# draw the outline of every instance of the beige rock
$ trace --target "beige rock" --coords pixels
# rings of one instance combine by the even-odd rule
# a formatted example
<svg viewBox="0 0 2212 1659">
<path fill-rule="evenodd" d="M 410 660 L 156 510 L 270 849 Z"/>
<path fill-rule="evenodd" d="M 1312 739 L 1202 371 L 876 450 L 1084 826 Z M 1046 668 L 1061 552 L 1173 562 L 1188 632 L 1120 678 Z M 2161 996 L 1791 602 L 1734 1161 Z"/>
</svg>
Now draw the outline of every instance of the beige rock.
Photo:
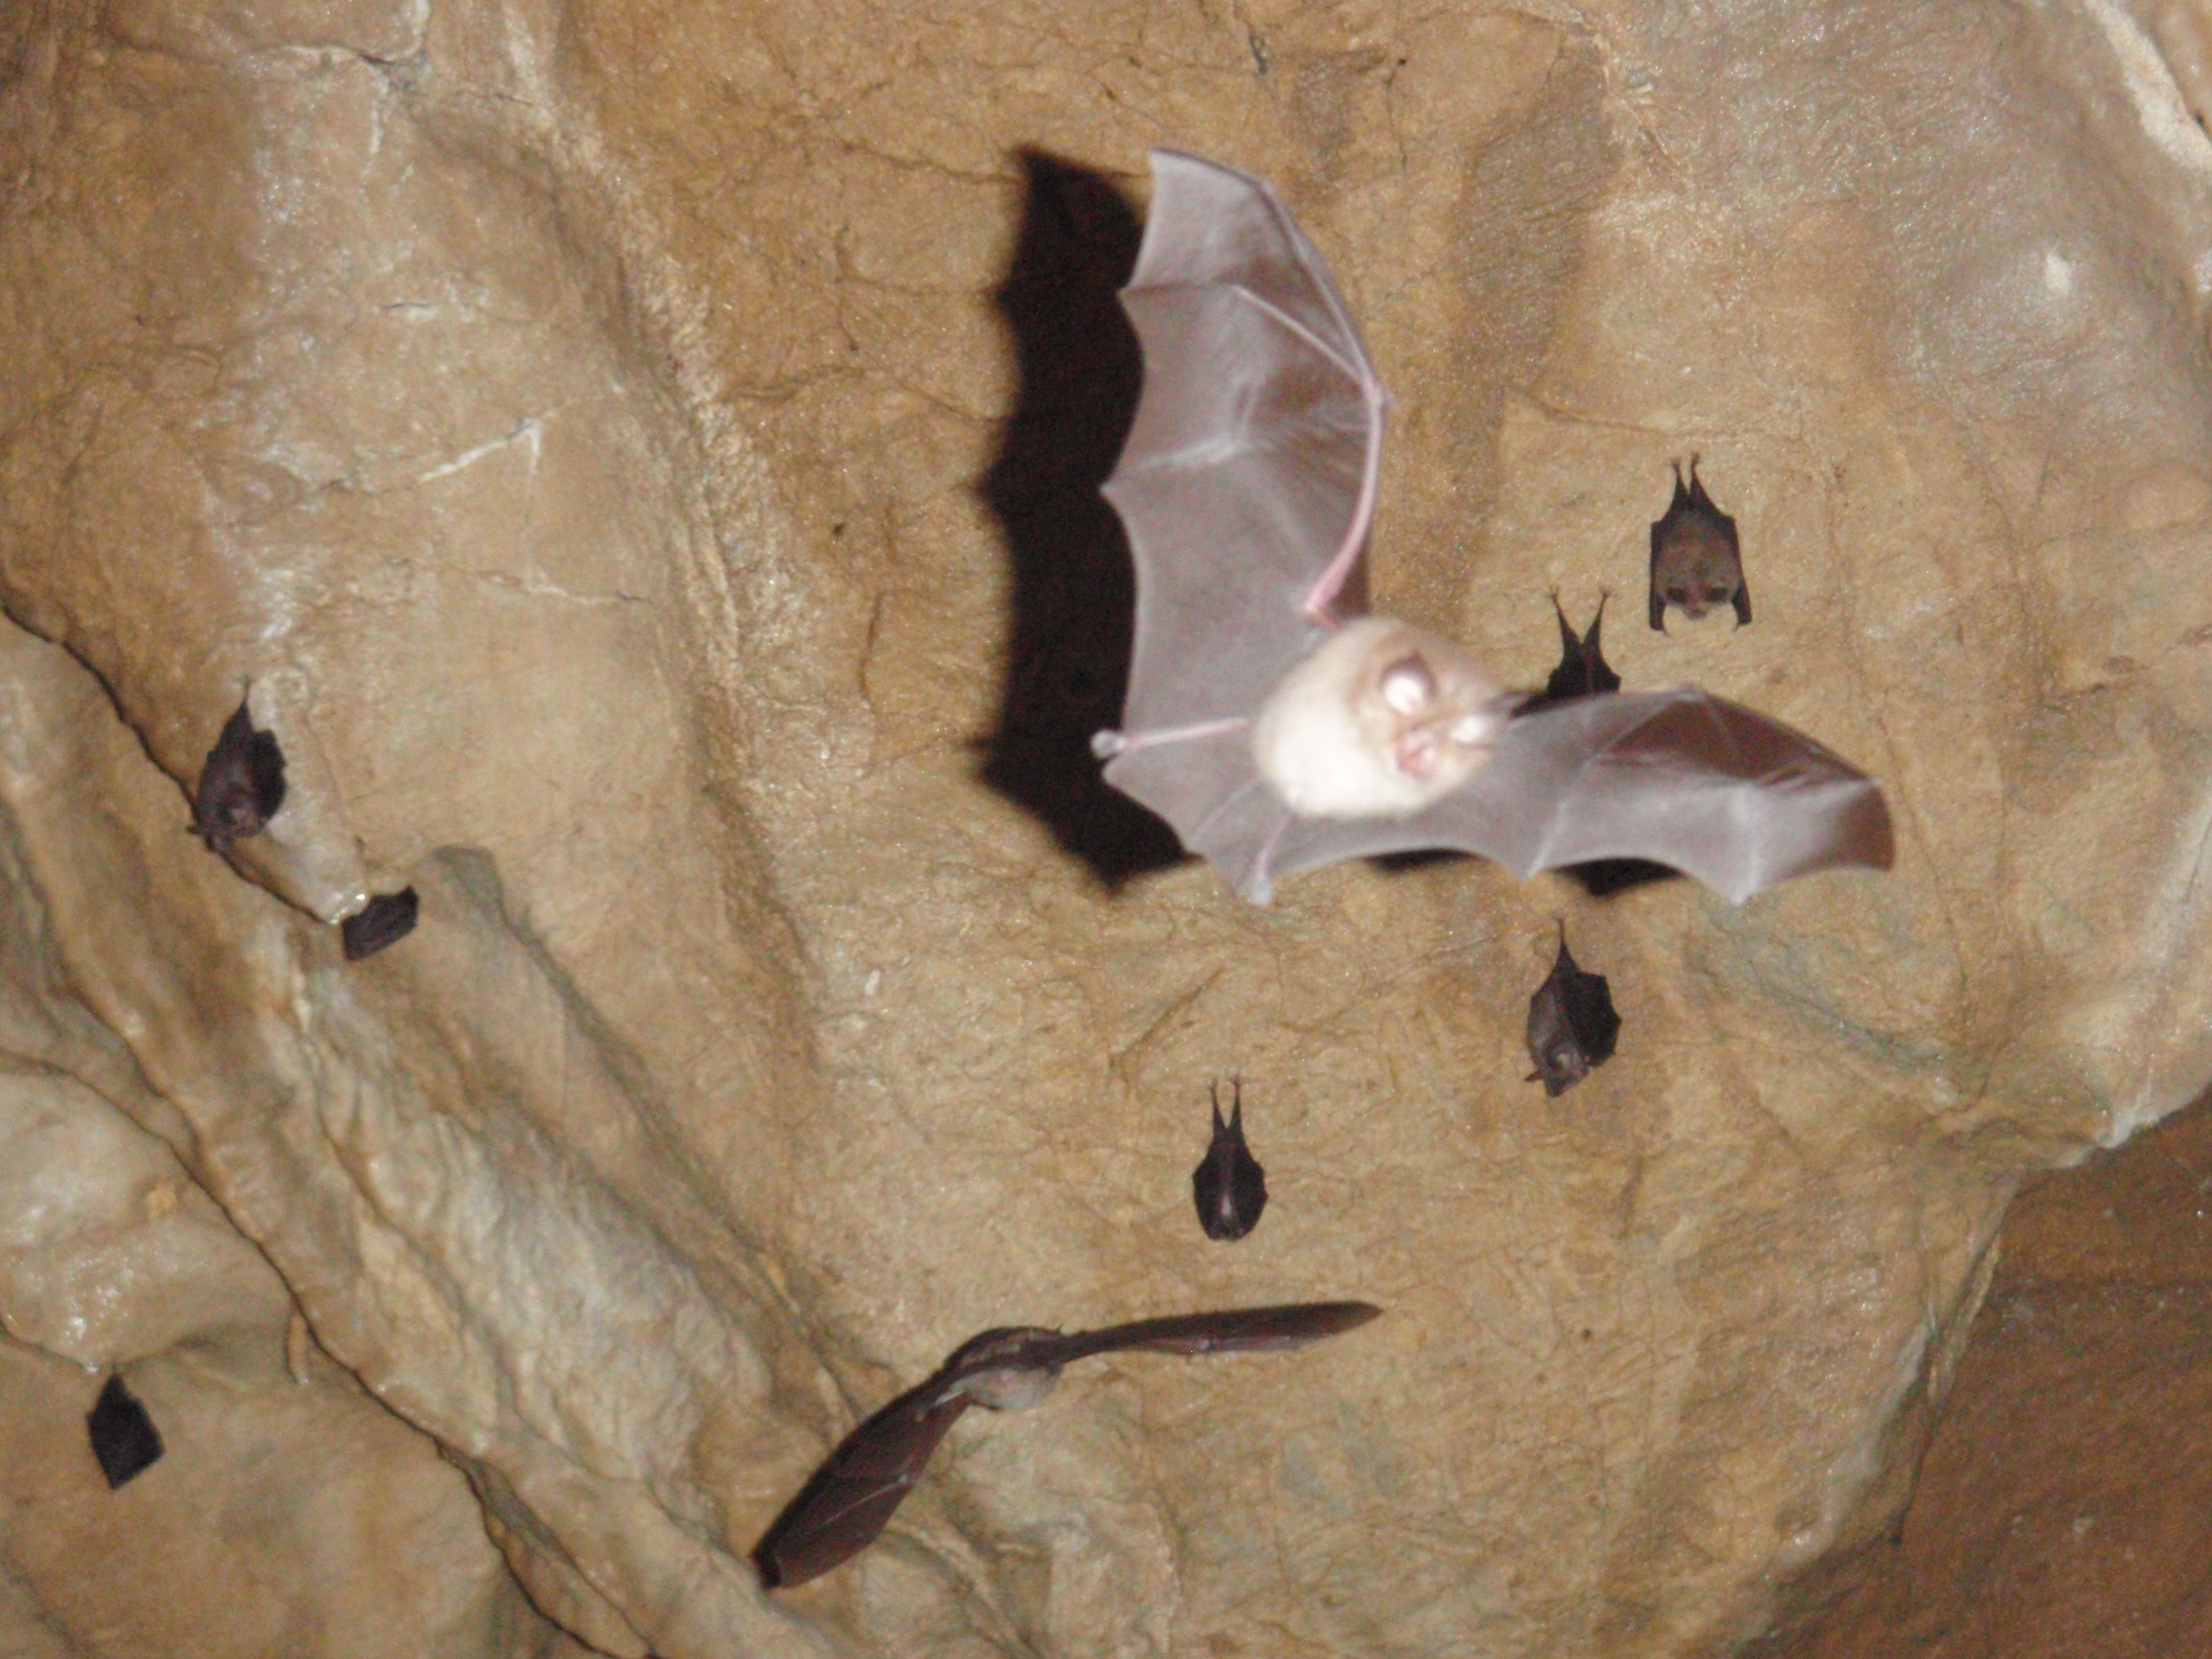
<svg viewBox="0 0 2212 1659">
<path fill-rule="evenodd" d="M 2212 964 L 2199 880 L 2212 685 L 2203 134 L 2195 12 L 1815 4 L 1580 8 L 506 4 L 60 3 L 0 21 L 0 1012 L 9 1117 L 82 1200 L 10 1178 L 0 1231 L 9 1418 L 36 1425 L 0 1491 L 46 1504 L 88 1364 L 133 1362 L 204 1448 L 155 1472 L 199 1498 L 146 1516 L 149 1540 L 240 1487 L 240 1447 L 283 1443 L 287 1320 L 468 1474 L 491 1535 L 538 1609 L 606 1653 L 1708 1653 L 1764 1626 L 1779 1584 L 1891 1513 L 1942 1392 L 2014 1178 L 2157 1121 L 2212 1078 Z M 1894 875 L 1808 880 L 1735 910 L 1679 882 L 1609 899 L 1467 863 L 1315 872 L 1253 911 L 1097 784 L 1081 743 L 1115 714 L 1127 580 L 1097 488 L 1132 404 L 1136 359 L 1109 301 L 1133 253 L 1146 145 L 1213 154 L 1273 179 L 1335 267 L 1397 403 L 1371 585 L 1389 610 L 1461 636 L 1511 681 L 1540 680 L 1555 637 L 1544 589 L 1619 594 L 1611 655 L 1632 684 L 1690 678 L 1797 722 L 1884 777 L 1900 830 Z M 817 1587 L 765 1598 L 744 1554 L 834 1438 L 980 1328 L 1356 1294 L 1389 1316 L 1297 1355 L 1094 1365 L 1033 1416 L 965 1421 L 884 1543 Z M 259 1459 L 271 1560 L 331 1560 L 433 1509 L 421 1438 L 369 1418 L 319 1460 Z M 1758 623 L 1639 626 L 1644 531 L 1688 453 L 1743 533 Z M 1566 912 L 1579 959 L 1609 977 L 1626 1023 L 1616 1060 L 1555 1106 L 1521 1079 L 1520 1024 Z M 284 810 L 227 866 L 184 833 L 190 783 L 246 684 L 290 763 Z M 1231 1251 L 1203 1242 L 1188 1207 L 1208 1077 L 1237 1070 L 1273 1197 L 1264 1225 Z M 417 1599 L 453 1654 L 527 1650 L 476 1553 Z M 351 967 L 325 924 L 406 882 L 423 898 L 414 936 Z M 247 1613 L 169 1587 L 164 1652 L 251 1651 Z M 73 1556 L 10 1543 L 0 1613 L 61 1599 Z M 206 1380 L 199 1345 L 252 1329 L 252 1390 Z M 135 1291 L 145 1255 L 191 1271 L 174 1301 Z M 279 1572 L 298 1617 L 350 1618 Z M 96 1098 L 138 1125 L 41 1117 Z"/>
<path fill-rule="evenodd" d="M 10 1654 L 392 1656 L 458 1652 L 554 1657 L 580 1650 L 534 1613 L 489 1542 L 465 1481 L 425 1437 L 378 1406 L 349 1374 L 305 1346 L 296 1377 L 280 1368 L 292 1303 L 277 1275 L 183 1171 L 169 1149 L 85 1086 L 53 1072 L 0 1072 L 0 1212 L 8 1218 L 0 1258 L 0 1646 Z M 91 1450 L 85 1419 L 113 1364 L 161 1434 L 163 1455 L 120 1489 L 108 1489 Z"/>
</svg>

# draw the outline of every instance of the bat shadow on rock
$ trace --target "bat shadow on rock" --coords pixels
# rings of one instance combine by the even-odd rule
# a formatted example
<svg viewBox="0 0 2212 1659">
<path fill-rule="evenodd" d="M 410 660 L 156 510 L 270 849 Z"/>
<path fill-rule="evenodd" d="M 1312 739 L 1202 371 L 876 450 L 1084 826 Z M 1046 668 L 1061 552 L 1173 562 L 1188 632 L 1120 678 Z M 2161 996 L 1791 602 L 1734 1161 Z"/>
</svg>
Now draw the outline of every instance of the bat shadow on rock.
<svg viewBox="0 0 2212 1659">
<path fill-rule="evenodd" d="M 1581 886 L 1589 897 L 1601 900 L 1651 883 L 1682 879 L 1680 872 L 1657 862 L 1632 857 L 1590 860 L 1561 867 L 1561 873 Z M 1381 854 L 1369 861 L 1390 873 L 1416 871 L 1436 864 L 1464 862 L 1467 855 L 1448 848 Z"/>
<path fill-rule="evenodd" d="M 1662 864 L 1638 858 L 1615 858 L 1591 860 L 1564 867 L 1563 873 L 1580 884 L 1590 897 L 1601 899 L 1653 883 L 1680 879 L 1680 872 Z"/>
<path fill-rule="evenodd" d="M 1129 669 L 1134 611 L 1134 573 L 1121 520 L 1100 493 L 1133 422 L 1143 379 L 1139 343 L 1115 296 L 1134 267 L 1141 227 L 1129 204 L 1107 177 L 1034 149 L 1021 152 L 1028 192 L 1015 253 L 995 300 L 1014 340 L 1019 383 L 1000 452 L 981 482 L 980 493 L 1000 524 L 1012 564 L 1011 619 L 1001 706 L 995 731 L 983 743 L 982 777 L 995 789 L 1036 816 L 1109 887 L 1178 862 L 1186 855 L 1169 825 L 1104 782 L 1090 745 L 1092 733 L 1117 722 Z"/>
</svg>

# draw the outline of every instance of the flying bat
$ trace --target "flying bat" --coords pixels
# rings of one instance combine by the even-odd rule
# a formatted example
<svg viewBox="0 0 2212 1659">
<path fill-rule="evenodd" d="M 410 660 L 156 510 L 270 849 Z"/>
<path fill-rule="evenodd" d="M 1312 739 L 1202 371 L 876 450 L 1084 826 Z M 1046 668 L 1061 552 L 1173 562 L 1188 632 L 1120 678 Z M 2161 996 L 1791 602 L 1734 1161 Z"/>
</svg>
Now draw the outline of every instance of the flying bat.
<svg viewBox="0 0 2212 1659">
<path fill-rule="evenodd" d="M 1155 149 L 1153 203 L 1133 275 L 1121 296 L 1145 353 L 1143 394 L 1121 459 L 1103 490 L 1127 526 L 1137 574 L 1137 621 L 1122 727 L 1093 738 L 1107 781 L 1160 815 L 1246 899 L 1265 904 L 1279 876 L 1354 857 L 1449 848 L 1491 858 L 1524 878 L 1545 869 L 1606 859 L 1646 858 L 1693 875 L 1735 902 L 1793 876 L 1835 866 L 1889 867 L 1893 831 L 1878 784 L 1808 738 L 1767 717 L 1690 688 L 1582 697 L 1528 712 L 1462 646 L 1385 617 L 1336 615 L 1352 597 L 1376 501 L 1386 396 L 1323 261 L 1265 183 L 1200 158 Z"/>
<path fill-rule="evenodd" d="M 281 808 L 285 794 L 285 761 L 274 732 L 254 727 L 247 700 L 245 696 L 225 724 L 205 760 L 194 794 L 194 828 L 212 851 L 227 855 L 234 842 L 258 834 Z"/>
<path fill-rule="evenodd" d="M 1065 1364 L 1091 1355 L 1125 1350 L 1201 1354 L 1295 1347 L 1364 1325 L 1382 1310 L 1357 1301 L 1290 1304 L 1167 1316 L 1078 1334 L 1024 1327 L 986 1331 L 960 1346 L 931 1379 L 896 1399 L 851 1431 L 777 1518 L 752 1552 L 763 1583 L 769 1589 L 793 1587 L 826 1573 L 862 1551 L 879 1535 L 953 1423 L 973 1403 L 994 1410 L 1021 1410 L 1038 1404 L 1052 1391 Z"/>
<path fill-rule="evenodd" d="M 1559 929 L 1559 951 L 1553 969 L 1530 1000 L 1526 1032 L 1527 1045 L 1536 1070 L 1525 1080 L 1543 1082 L 1548 1096 L 1556 1097 L 1613 1056 L 1621 1021 L 1612 1002 L 1607 977 L 1583 970 L 1568 949 L 1562 921 Z"/>
<path fill-rule="evenodd" d="M 1225 1123 L 1218 1109 L 1218 1086 L 1209 1085 L 1212 1101 L 1212 1135 L 1206 1154 L 1192 1174 L 1194 1200 L 1203 1232 L 1212 1240 L 1231 1243 L 1243 1237 L 1255 1227 L 1268 1198 L 1263 1169 L 1249 1151 L 1241 1123 L 1241 1079 L 1232 1079 L 1232 1113 Z"/>
<path fill-rule="evenodd" d="M 1651 629 L 1665 632 L 1665 610 L 1671 604 L 1693 620 L 1701 619 L 1709 609 L 1726 602 L 1732 605 L 1739 628 L 1752 622 L 1751 603 L 1741 567 L 1740 545 L 1734 519 L 1718 511 L 1698 478 L 1698 456 L 1692 455 L 1686 489 L 1679 461 L 1674 464 L 1674 489 L 1668 511 L 1650 526 L 1649 618 Z"/>
</svg>

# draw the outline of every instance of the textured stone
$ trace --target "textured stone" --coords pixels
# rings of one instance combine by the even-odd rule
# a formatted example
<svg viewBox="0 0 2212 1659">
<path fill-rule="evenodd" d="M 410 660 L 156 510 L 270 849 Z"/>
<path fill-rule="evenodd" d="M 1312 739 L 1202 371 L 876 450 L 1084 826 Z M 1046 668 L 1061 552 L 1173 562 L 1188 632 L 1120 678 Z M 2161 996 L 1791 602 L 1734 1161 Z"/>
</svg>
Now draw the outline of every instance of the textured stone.
<svg viewBox="0 0 2212 1659">
<path fill-rule="evenodd" d="M 0 1034 L 21 1121 L 89 1097 L 167 1146 L 177 1168 L 10 1201 L 0 1243 L 15 1413 L 58 1413 L 63 1363 L 128 1363 L 157 1418 L 210 1329 L 253 1328 L 265 1377 L 288 1300 L 328 1355 L 467 1473 L 492 1538 L 540 1612 L 607 1653 L 1237 1652 L 1704 1653 L 1761 1629 L 1790 1576 L 1881 1532 L 1902 1501 L 2019 1171 L 2125 1139 L 2212 1078 L 2212 962 L 2198 882 L 2212 692 L 2204 180 L 2195 13 L 1795 3 L 1547 8 L 518 4 L 55 3 L 0 18 Z M 1082 741 L 1116 713 L 1129 579 L 1098 484 L 1133 405 L 1138 363 L 1110 299 L 1134 252 L 1144 147 L 1218 155 L 1276 180 L 1340 276 L 1397 404 L 1371 580 L 1376 598 L 1534 685 L 1555 649 L 1547 587 L 1636 612 L 1645 532 L 1688 453 L 1741 532 L 1759 622 L 1619 629 L 1609 654 L 1631 685 L 1690 678 L 1797 722 L 1885 778 L 1900 830 L 1894 875 L 1805 881 L 1735 911 L 1681 882 L 1590 898 L 1465 862 L 1318 872 L 1252 911 L 1095 781 Z M 1298 1355 L 1092 1368 L 1032 1418 L 967 1421 L 890 1535 L 853 1567 L 770 1603 L 743 1555 L 836 1436 L 986 1325 L 1106 1321 L 1220 1303 L 1362 1295 L 1391 1309 L 1374 1327 Z M 1521 1023 L 1565 911 L 1625 1018 L 1618 1056 L 1558 1106 L 1522 1080 Z M 246 684 L 289 758 L 285 809 L 226 865 L 184 832 L 198 763 Z M 1267 1224 L 1230 1251 L 1195 1234 L 1186 1183 L 1208 1077 L 1237 1071 L 1269 1167 Z M 422 896 L 416 933 L 350 967 L 329 923 L 404 884 Z M 337 1461 L 357 1515 L 414 1503 L 413 1439 Z M 125 1293 L 137 1250 L 198 1265 L 179 1305 Z M 180 1655 L 249 1643 L 214 1606 L 161 1636 Z M 343 1528 L 265 1459 L 307 1553 Z M 176 1449 L 120 1498 L 219 1478 Z M 443 1652 L 526 1639 L 470 1613 Z M 113 1126 L 52 1139 L 106 1167 Z M 459 1565 L 442 1607 L 497 1595 Z M 163 1181 L 175 1209 L 117 1233 Z"/>
<path fill-rule="evenodd" d="M 378 1406 L 348 1373 L 303 1343 L 286 1366 L 292 1302 L 277 1275 L 186 1175 L 167 1147 L 87 1087 L 54 1072 L 0 1071 L 0 1645 L 11 1654 L 398 1656 L 436 1652 L 554 1659 L 579 1650 L 532 1610 L 487 1539 L 466 1482 L 425 1437 Z M 108 1364 L 117 1364 L 161 1438 L 161 1458 L 111 1492 L 89 1443 L 87 1420 Z"/>
<path fill-rule="evenodd" d="M 2204 1651 L 2212 1643 L 2212 1614 L 2203 1589 L 2212 1563 L 2212 1114 L 2197 1107 L 2080 1172 L 2033 1178 L 2006 1218 L 2003 1253 L 1905 1516 L 1893 1534 L 1856 1559 L 1828 1565 L 1802 1591 L 1852 1589 L 1797 1629 L 1752 1650 L 1762 1659 L 1932 1659 L 1936 1656 L 2003 1655 L 2008 1659 L 2142 1659 Z"/>
</svg>

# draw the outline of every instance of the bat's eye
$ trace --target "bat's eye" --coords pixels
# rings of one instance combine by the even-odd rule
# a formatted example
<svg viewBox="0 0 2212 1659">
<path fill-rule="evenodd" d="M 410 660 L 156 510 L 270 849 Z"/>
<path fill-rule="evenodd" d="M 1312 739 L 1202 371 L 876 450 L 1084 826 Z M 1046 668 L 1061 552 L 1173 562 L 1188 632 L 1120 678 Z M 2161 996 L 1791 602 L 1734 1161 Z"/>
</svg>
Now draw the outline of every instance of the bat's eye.
<svg viewBox="0 0 2212 1659">
<path fill-rule="evenodd" d="M 1418 656 L 1408 656 L 1389 665 L 1380 677 L 1380 691 L 1386 705 L 1402 716 L 1416 714 L 1430 706 L 1436 699 L 1437 689 L 1433 676 Z"/>
<path fill-rule="evenodd" d="M 1667 596 L 1669 601 L 1678 605 L 1686 605 L 1690 600 L 1690 591 L 1686 587 L 1676 586 L 1666 589 Z"/>
<path fill-rule="evenodd" d="M 1705 597 L 1708 603 L 1717 605 L 1729 598 L 1729 590 L 1724 587 L 1711 586 L 1705 589 Z"/>
</svg>

